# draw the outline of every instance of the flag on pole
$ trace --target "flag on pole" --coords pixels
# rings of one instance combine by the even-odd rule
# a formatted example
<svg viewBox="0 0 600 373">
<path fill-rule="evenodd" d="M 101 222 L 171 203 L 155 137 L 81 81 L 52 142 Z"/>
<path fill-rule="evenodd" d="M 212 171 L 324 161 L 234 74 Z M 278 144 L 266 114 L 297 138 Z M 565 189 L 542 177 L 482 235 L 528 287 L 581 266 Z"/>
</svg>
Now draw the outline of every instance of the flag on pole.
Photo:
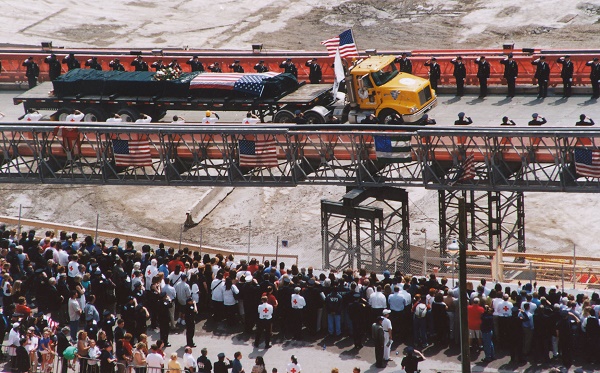
<svg viewBox="0 0 600 373">
<path fill-rule="evenodd" d="M 132 166 L 151 166 L 152 162 L 149 143 L 148 139 L 142 136 L 132 135 L 132 138 L 128 140 L 112 140 L 113 152 L 116 166 L 121 166 L 125 167 Z"/>
<path fill-rule="evenodd" d="M 463 162 L 454 178 L 449 185 L 452 185 L 456 183 L 474 179 L 476 175 L 475 168 L 475 162 L 474 155 L 470 153 Z"/>
<path fill-rule="evenodd" d="M 337 47 L 334 60 L 334 73 L 335 73 L 333 86 L 332 91 L 332 95 L 335 100 L 341 81 L 345 79 L 345 74 L 339 50 Z"/>
<path fill-rule="evenodd" d="M 374 136 L 374 141 L 377 160 L 386 164 L 395 163 L 404 163 L 412 161 L 411 144 L 411 136 Z"/>
<path fill-rule="evenodd" d="M 581 176 L 588 177 L 596 178 L 600 178 L 600 150 L 594 149 L 576 148 L 574 152 L 575 157 L 575 161 L 576 173 Z"/>
<path fill-rule="evenodd" d="M 359 55 L 351 29 L 348 29 L 336 37 L 321 42 L 327 49 L 330 57 L 335 57 L 337 48 L 339 48 L 339 52 L 341 57 L 345 58 L 352 57 L 359 57 Z"/>
<path fill-rule="evenodd" d="M 54 331 L 58 328 L 59 324 L 59 323 L 54 320 L 49 316 L 47 318 L 48 327 Z"/>
<path fill-rule="evenodd" d="M 276 142 L 273 138 L 267 139 L 267 135 L 260 135 L 254 140 L 239 140 L 239 165 L 242 167 L 278 167 Z"/>
</svg>

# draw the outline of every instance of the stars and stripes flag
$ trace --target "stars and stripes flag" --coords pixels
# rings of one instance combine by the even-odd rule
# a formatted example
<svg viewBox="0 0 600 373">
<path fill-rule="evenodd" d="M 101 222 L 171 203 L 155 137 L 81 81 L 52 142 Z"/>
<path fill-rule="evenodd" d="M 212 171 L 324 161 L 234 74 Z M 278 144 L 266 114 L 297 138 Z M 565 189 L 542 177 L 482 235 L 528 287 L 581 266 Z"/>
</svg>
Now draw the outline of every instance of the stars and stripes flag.
<svg viewBox="0 0 600 373">
<path fill-rule="evenodd" d="M 341 57 L 345 58 L 352 57 L 359 57 L 358 49 L 357 49 L 353 35 L 352 30 L 348 29 L 340 34 L 338 36 L 321 42 L 327 49 L 329 57 L 335 57 L 336 51 L 339 47 L 339 52 Z"/>
<path fill-rule="evenodd" d="M 264 81 L 280 74 L 277 72 L 267 72 L 265 73 L 202 73 L 193 78 L 190 84 L 190 89 L 209 89 L 232 90 L 250 94 L 254 96 L 261 96 L 264 88 Z"/>
<path fill-rule="evenodd" d="M 374 141 L 377 159 L 379 161 L 386 163 L 397 163 L 412 162 L 412 158 L 410 136 L 374 136 Z"/>
<path fill-rule="evenodd" d="M 278 166 L 277 155 L 277 145 L 274 138 L 267 138 L 267 135 L 260 135 L 254 140 L 247 140 L 245 139 L 239 140 L 239 165 L 243 167 L 274 167 Z"/>
<path fill-rule="evenodd" d="M 54 331 L 58 328 L 59 324 L 59 323 L 54 320 L 53 320 L 49 315 L 47 319 L 48 327 L 50 328 Z"/>
<path fill-rule="evenodd" d="M 451 185 L 455 183 L 474 179 L 476 175 L 475 168 L 475 162 L 474 155 L 470 153 L 463 162 L 458 171 L 456 175 L 450 184 Z"/>
<path fill-rule="evenodd" d="M 126 140 L 113 139 L 112 144 L 115 162 L 116 166 L 121 166 L 125 167 L 132 166 L 151 166 L 152 164 L 149 142 L 147 138 L 143 136 L 132 135 L 132 139 Z"/>
<path fill-rule="evenodd" d="M 574 150 L 576 173 L 581 176 L 596 178 L 600 178 L 600 150 L 594 149 L 577 148 Z"/>
</svg>

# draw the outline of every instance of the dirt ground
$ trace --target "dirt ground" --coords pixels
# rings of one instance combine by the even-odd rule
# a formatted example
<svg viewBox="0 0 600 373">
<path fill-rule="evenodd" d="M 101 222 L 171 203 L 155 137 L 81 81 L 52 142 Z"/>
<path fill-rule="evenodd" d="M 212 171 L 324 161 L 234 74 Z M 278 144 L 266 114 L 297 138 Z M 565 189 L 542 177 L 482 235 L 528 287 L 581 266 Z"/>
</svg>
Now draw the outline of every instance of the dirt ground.
<svg viewBox="0 0 600 373">
<path fill-rule="evenodd" d="M 352 26 L 359 49 L 375 48 L 379 50 L 498 48 L 505 42 L 514 42 L 516 47 L 565 48 L 595 48 L 600 30 L 600 1 L 518 0 L 496 1 L 418 0 L 308 0 L 222 1 L 216 2 L 183 0 L 176 3 L 153 0 L 117 3 L 101 2 L 87 4 L 57 0 L 25 0 L 9 5 L 11 17 L 0 32 L 1 39 L 16 44 L 39 45 L 40 41 L 51 39 L 55 45 L 109 47 L 177 47 L 246 49 L 253 43 L 263 43 L 266 49 L 295 49 L 320 50 L 320 42 Z M 186 211 L 203 194 L 204 187 L 117 187 L 14 185 L 1 185 L 0 214 L 16 216 L 21 204 L 24 217 L 93 227 L 99 214 L 102 228 L 174 239 L 179 238 Z M 320 199 L 339 199 L 345 192 L 345 188 L 301 186 L 292 189 L 238 188 L 196 227 L 184 232 L 182 239 L 212 245 L 246 250 L 250 220 L 252 250 L 273 251 L 277 237 L 291 241 L 287 252 L 301 253 L 303 264 L 320 265 Z M 531 195 L 525 201 L 542 212 L 528 212 L 528 239 L 531 246 L 551 250 L 546 243 L 562 243 L 565 235 L 577 232 L 576 220 L 567 227 L 557 227 L 564 215 L 559 209 L 546 225 L 543 206 L 556 205 L 569 211 L 570 201 L 577 201 L 578 206 L 589 205 L 594 198 L 584 195 L 575 197 Z M 421 228 L 428 228 L 430 244 L 436 239 L 437 201 L 435 193 L 416 189 L 411 191 L 411 232 L 418 235 Z"/>
</svg>

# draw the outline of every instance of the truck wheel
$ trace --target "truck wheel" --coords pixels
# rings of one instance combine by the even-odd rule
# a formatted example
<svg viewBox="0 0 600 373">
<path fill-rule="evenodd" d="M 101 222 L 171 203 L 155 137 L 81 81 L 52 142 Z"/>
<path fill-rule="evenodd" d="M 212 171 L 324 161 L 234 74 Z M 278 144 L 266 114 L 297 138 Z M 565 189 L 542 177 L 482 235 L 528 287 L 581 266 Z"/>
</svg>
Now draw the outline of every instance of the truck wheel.
<svg viewBox="0 0 600 373">
<path fill-rule="evenodd" d="M 71 108 L 61 108 L 51 115 L 51 120 L 56 121 L 65 122 L 68 115 L 71 114 L 72 110 Z"/>
<path fill-rule="evenodd" d="M 304 113 L 304 117 L 307 121 L 308 124 L 324 124 L 325 122 L 325 118 L 320 114 L 313 111 L 308 111 Z"/>
<path fill-rule="evenodd" d="M 134 108 L 124 108 L 120 110 L 119 109 L 118 113 L 121 117 L 123 122 L 135 122 L 140 116 L 140 114 L 138 110 Z"/>
<path fill-rule="evenodd" d="M 395 110 L 391 109 L 384 109 L 379 113 L 378 118 L 378 122 L 381 124 L 388 124 L 396 114 L 398 114 Z"/>
<path fill-rule="evenodd" d="M 83 121 L 86 122 L 105 122 L 107 118 L 107 116 L 104 110 L 100 108 L 93 107 L 89 107 L 84 110 L 84 117 Z"/>
<path fill-rule="evenodd" d="M 295 115 L 291 112 L 287 110 L 279 110 L 275 115 L 273 119 L 274 124 L 275 123 L 293 123 L 295 122 L 294 117 L 295 119 Z"/>
</svg>

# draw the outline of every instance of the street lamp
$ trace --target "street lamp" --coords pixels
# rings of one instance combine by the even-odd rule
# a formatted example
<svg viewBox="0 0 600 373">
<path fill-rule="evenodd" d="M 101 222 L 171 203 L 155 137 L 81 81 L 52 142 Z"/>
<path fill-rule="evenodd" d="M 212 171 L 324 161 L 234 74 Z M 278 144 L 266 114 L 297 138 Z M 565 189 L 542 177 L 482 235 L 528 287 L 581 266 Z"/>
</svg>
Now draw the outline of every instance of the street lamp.
<svg viewBox="0 0 600 373">
<path fill-rule="evenodd" d="M 459 245 L 457 239 L 453 238 L 451 243 L 447 246 L 447 250 L 449 254 L 451 259 L 452 273 L 452 286 L 455 287 L 455 260 L 456 256 L 459 252 Z"/>
</svg>

